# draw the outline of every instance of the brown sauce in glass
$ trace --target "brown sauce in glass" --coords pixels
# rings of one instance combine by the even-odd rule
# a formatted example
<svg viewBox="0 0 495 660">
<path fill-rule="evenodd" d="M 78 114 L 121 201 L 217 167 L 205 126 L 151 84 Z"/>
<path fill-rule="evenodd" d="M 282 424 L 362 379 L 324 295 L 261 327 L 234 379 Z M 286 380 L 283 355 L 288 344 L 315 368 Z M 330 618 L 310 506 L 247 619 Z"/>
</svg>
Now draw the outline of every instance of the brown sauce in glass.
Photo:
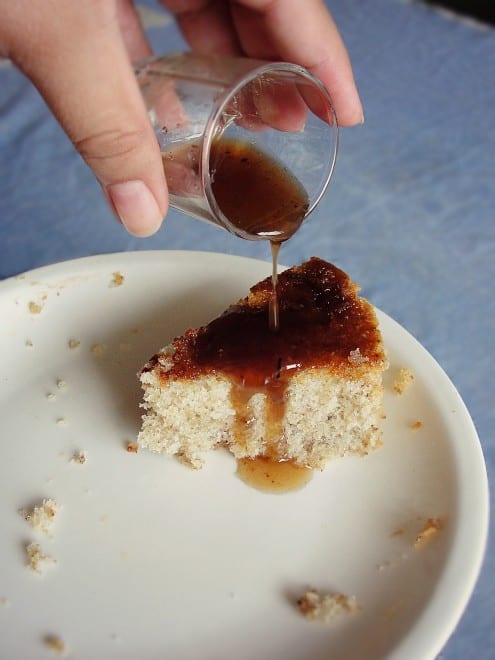
<svg viewBox="0 0 495 660">
<path fill-rule="evenodd" d="M 303 186 L 294 175 L 277 160 L 254 145 L 239 139 L 221 137 L 213 141 L 210 149 L 209 164 L 211 190 L 219 209 L 228 221 L 230 230 L 241 237 L 252 240 L 266 240 L 276 243 L 284 242 L 298 230 L 306 215 L 309 205 L 309 198 Z M 176 197 L 191 198 L 203 196 L 200 178 L 201 151 L 199 142 L 191 142 L 185 146 L 174 148 L 162 153 L 162 161 L 170 193 Z"/>
<path fill-rule="evenodd" d="M 248 142 L 224 137 L 212 142 L 210 154 L 211 188 L 218 206 L 231 225 L 245 238 L 254 239 L 263 239 L 279 243 L 288 239 L 298 230 L 308 210 L 309 200 L 306 191 L 298 180 L 277 160 Z"/>
</svg>

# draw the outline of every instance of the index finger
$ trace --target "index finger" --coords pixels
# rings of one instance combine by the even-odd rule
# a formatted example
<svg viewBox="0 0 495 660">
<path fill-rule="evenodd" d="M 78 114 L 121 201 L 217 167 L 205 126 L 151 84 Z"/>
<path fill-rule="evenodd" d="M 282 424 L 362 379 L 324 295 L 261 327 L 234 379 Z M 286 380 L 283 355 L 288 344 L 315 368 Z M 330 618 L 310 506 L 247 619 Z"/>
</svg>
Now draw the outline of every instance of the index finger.
<svg viewBox="0 0 495 660">
<path fill-rule="evenodd" d="M 214 52 L 236 54 L 240 52 L 250 57 L 273 60 L 278 59 L 294 62 L 308 69 L 321 80 L 330 93 L 340 125 L 347 126 L 363 122 L 363 110 L 356 86 L 348 53 L 333 19 L 322 0 L 240 0 L 234 2 L 212 3 L 207 0 L 161 0 L 162 4 L 174 12 L 185 37 L 193 48 L 200 52 Z"/>
<path fill-rule="evenodd" d="M 307 0 L 303 3 L 297 0 L 240 0 L 231 7 L 234 22 L 239 32 L 243 49 L 253 57 L 279 57 L 287 61 L 291 61 L 305 67 L 321 80 L 330 93 L 340 125 L 351 125 L 363 122 L 363 111 L 356 85 L 348 53 L 334 20 L 321 0 Z"/>
</svg>

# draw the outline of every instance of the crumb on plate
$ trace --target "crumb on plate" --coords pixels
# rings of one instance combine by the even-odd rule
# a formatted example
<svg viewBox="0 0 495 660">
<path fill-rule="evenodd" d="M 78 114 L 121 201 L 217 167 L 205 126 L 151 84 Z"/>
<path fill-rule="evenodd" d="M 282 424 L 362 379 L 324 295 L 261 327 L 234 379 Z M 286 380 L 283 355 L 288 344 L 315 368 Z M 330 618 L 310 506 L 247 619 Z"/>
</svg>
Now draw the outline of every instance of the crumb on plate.
<svg viewBox="0 0 495 660">
<path fill-rule="evenodd" d="M 54 521 L 57 513 L 60 507 L 54 499 L 48 498 L 43 500 L 41 504 L 35 506 L 31 509 L 20 509 L 19 513 L 35 530 L 43 533 L 48 536 L 52 536 L 52 530 Z"/>
<path fill-rule="evenodd" d="M 40 314 L 42 310 L 42 305 L 31 300 L 28 304 L 28 308 L 30 313 L 34 315 Z"/>
<path fill-rule="evenodd" d="M 412 430 L 419 430 L 423 425 L 423 423 L 421 421 L 417 420 L 412 423 L 411 424 L 410 426 Z"/>
<path fill-rule="evenodd" d="M 414 546 L 417 548 L 421 548 L 427 545 L 432 539 L 436 537 L 438 533 L 443 527 L 443 522 L 441 518 L 430 517 L 421 531 L 417 535 L 414 542 Z"/>
<path fill-rule="evenodd" d="M 128 442 L 126 446 L 126 451 L 129 453 L 137 453 L 138 451 L 138 444 L 135 442 Z"/>
<path fill-rule="evenodd" d="M 83 464 L 87 461 L 87 456 L 86 451 L 76 451 L 73 455 L 70 460 L 71 463 L 79 464 Z"/>
<path fill-rule="evenodd" d="M 45 568 L 56 563 L 55 559 L 45 554 L 41 549 L 40 544 L 32 542 L 26 545 L 25 548 L 27 559 L 27 566 L 36 573 L 41 574 Z"/>
<path fill-rule="evenodd" d="M 359 604 L 354 596 L 348 596 L 342 593 L 322 594 L 315 589 L 309 589 L 303 596 L 299 598 L 297 602 L 299 610 L 307 619 L 316 621 L 329 622 L 342 615 L 355 614 L 362 610 L 362 606 Z"/>
<path fill-rule="evenodd" d="M 71 349 L 75 349 L 79 347 L 81 342 L 80 341 L 79 339 L 73 338 L 68 340 L 68 347 Z"/>
<path fill-rule="evenodd" d="M 46 647 L 51 650 L 61 655 L 65 655 L 67 652 L 67 647 L 65 643 L 59 636 L 55 635 L 46 635 L 43 641 Z"/>
<path fill-rule="evenodd" d="M 124 282 L 124 277 L 121 273 L 117 271 L 112 274 L 112 279 L 109 285 L 110 287 L 114 287 L 121 286 Z"/>
<path fill-rule="evenodd" d="M 412 369 L 408 368 L 401 368 L 395 381 L 393 386 L 395 394 L 402 395 L 413 382 L 415 377 Z"/>
</svg>

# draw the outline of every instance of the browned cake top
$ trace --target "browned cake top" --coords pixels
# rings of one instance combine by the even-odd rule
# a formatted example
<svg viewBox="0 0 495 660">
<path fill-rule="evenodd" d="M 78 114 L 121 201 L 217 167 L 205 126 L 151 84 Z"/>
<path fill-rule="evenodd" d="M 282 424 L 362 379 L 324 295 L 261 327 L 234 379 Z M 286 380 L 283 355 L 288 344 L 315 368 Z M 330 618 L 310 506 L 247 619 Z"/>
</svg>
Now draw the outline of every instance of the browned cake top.
<svg viewBox="0 0 495 660">
<path fill-rule="evenodd" d="M 360 376 L 371 368 L 382 368 L 384 363 L 383 347 L 373 308 L 366 300 L 357 296 L 358 288 L 345 273 L 333 265 L 314 257 L 300 266 L 289 269 L 279 275 L 277 288 L 280 310 L 280 328 L 278 332 L 270 331 L 268 321 L 268 310 L 272 292 L 272 285 L 270 277 L 253 286 L 248 296 L 229 308 L 220 316 L 201 328 L 188 331 L 173 342 L 175 353 L 171 358 L 172 367 L 161 372 L 162 378 L 195 378 L 206 374 L 224 373 L 240 384 L 250 387 L 263 387 L 275 379 L 284 379 L 302 369 L 325 367 L 340 375 Z M 148 370 L 157 365 L 158 356 L 154 357 L 144 369 Z"/>
</svg>

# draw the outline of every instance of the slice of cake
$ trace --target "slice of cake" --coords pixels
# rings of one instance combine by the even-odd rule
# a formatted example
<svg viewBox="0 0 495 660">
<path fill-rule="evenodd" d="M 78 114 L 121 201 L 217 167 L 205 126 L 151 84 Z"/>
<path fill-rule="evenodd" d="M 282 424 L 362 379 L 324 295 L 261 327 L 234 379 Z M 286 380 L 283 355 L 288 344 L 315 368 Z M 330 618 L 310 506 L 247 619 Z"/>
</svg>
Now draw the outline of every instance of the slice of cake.
<svg viewBox="0 0 495 660">
<path fill-rule="evenodd" d="M 271 277 L 253 286 L 246 298 L 231 306 L 220 316 L 199 329 L 190 329 L 149 360 L 140 373 L 144 394 L 143 406 L 146 411 L 138 440 L 141 447 L 177 456 L 192 467 L 201 468 L 207 452 L 221 445 L 226 446 L 238 459 L 262 456 L 275 461 L 289 461 L 298 466 L 322 468 L 329 459 L 347 454 L 363 455 L 380 445 L 379 419 L 382 415 L 382 373 L 388 364 L 373 307 L 357 294 L 358 288 L 342 270 L 318 258 L 313 258 L 299 266 L 291 268 L 279 275 L 277 287 L 280 325 L 278 333 L 269 329 L 268 316 L 273 293 Z"/>
</svg>

